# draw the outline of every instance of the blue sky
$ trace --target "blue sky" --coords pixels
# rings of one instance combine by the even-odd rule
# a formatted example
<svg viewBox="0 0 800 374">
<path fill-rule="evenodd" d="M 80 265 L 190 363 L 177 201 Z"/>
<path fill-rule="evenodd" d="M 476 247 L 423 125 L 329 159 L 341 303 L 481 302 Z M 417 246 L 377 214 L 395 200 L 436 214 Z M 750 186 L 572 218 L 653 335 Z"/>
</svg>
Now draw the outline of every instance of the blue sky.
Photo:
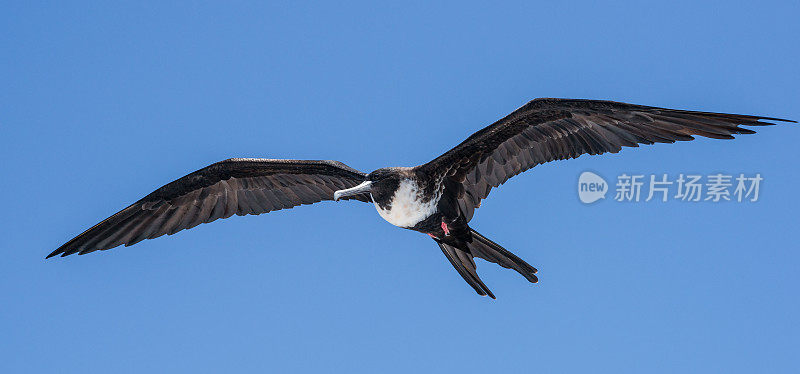
<svg viewBox="0 0 800 374">
<path fill-rule="evenodd" d="M 681 144 L 652 146 L 536 167 L 493 192 L 477 212 L 472 226 L 539 268 L 540 284 L 532 285 L 511 271 L 480 261 L 478 271 L 499 300 L 478 297 L 458 276 L 429 237 L 390 226 L 368 204 L 331 202 L 258 216 L 236 217 L 127 248 L 45 261 L 44 256 L 71 237 L 174 178 L 228 157 L 336 159 L 362 170 L 424 163 L 534 97 L 597 98 L 688 109 L 758 114 L 800 119 L 799 2 L 662 2 L 658 3 L 530 2 L 492 6 L 484 2 L 412 3 L 384 6 L 371 3 L 178 3 L 141 2 L 61 4 L 5 2 L 0 17 L 0 149 L 3 203 L 0 274 L 0 372 L 405 372 L 424 369 L 449 372 L 522 370 L 544 372 L 796 372 L 800 329 L 797 315 L 800 253 L 796 235 L 798 219 L 797 126 L 771 127 L 733 141 L 702 140 Z M 620 203 L 606 199 L 587 207 L 575 194 L 578 175 L 587 169 L 611 179 L 622 173 L 762 173 L 761 199 L 755 203 Z"/>
</svg>

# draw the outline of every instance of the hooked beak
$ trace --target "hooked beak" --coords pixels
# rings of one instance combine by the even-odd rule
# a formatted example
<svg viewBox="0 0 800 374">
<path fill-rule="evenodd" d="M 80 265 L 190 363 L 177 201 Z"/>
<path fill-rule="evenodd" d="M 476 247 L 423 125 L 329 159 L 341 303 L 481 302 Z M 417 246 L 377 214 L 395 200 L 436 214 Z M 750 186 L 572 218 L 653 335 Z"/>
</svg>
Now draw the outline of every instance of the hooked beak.
<svg viewBox="0 0 800 374">
<path fill-rule="evenodd" d="M 336 202 L 343 197 L 355 195 L 363 193 L 368 193 L 371 191 L 371 187 L 372 181 L 366 181 L 356 186 L 348 189 L 340 190 L 335 191 L 333 198 Z"/>
</svg>

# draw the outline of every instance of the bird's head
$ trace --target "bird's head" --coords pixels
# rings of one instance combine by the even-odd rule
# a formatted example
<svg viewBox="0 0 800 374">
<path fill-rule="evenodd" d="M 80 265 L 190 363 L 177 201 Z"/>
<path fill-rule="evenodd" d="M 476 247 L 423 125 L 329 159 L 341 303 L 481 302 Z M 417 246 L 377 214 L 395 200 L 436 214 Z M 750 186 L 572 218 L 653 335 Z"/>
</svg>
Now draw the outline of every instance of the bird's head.
<svg viewBox="0 0 800 374">
<path fill-rule="evenodd" d="M 369 193 L 374 201 L 378 203 L 384 203 L 390 201 L 398 187 L 401 180 L 407 178 L 405 168 L 381 168 L 369 173 L 365 181 L 357 186 L 347 189 L 339 190 L 334 193 L 334 200 L 338 200 L 344 197 L 365 193 Z"/>
</svg>

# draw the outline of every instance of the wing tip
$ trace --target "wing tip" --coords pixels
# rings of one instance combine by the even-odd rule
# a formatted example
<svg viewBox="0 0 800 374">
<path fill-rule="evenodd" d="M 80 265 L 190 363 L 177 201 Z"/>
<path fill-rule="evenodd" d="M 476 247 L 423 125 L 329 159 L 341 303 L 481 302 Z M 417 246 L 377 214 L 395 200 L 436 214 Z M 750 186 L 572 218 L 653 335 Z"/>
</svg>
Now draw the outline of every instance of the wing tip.
<svg viewBox="0 0 800 374">
<path fill-rule="evenodd" d="M 765 120 L 768 121 L 777 121 L 791 123 L 797 123 L 797 121 L 795 120 L 781 118 L 769 117 L 758 117 L 757 122 L 758 120 L 759 124 L 766 125 L 776 125 L 776 124 L 768 122 L 760 122 Z"/>
<path fill-rule="evenodd" d="M 45 257 L 45 259 L 49 259 L 53 257 L 59 256 L 60 257 L 64 257 L 77 253 L 73 251 L 68 251 L 59 249 L 52 252 Z"/>
<path fill-rule="evenodd" d="M 53 257 L 58 256 L 64 257 L 72 253 L 66 248 L 69 244 L 69 242 L 65 244 L 61 246 L 46 256 L 45 259 L 48 259 Z"/>
</svg>

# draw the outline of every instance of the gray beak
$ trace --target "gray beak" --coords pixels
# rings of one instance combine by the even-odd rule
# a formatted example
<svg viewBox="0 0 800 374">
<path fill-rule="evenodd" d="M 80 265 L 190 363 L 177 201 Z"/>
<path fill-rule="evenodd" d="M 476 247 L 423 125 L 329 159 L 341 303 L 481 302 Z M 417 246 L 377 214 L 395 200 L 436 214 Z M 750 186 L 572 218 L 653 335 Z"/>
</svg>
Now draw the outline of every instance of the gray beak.
<svg viewBox="0 0 800 374">
<path fill-rule="evenodd" d="M 333 198 L 337 201 L 343 197 L 355 195 L 363 193 L 368 193 L 371 191 L 371 187 L 372 181 L 366 181 L 356 186 L 348 189 L 340 190 L 335 191 Z"/>
</svg>

